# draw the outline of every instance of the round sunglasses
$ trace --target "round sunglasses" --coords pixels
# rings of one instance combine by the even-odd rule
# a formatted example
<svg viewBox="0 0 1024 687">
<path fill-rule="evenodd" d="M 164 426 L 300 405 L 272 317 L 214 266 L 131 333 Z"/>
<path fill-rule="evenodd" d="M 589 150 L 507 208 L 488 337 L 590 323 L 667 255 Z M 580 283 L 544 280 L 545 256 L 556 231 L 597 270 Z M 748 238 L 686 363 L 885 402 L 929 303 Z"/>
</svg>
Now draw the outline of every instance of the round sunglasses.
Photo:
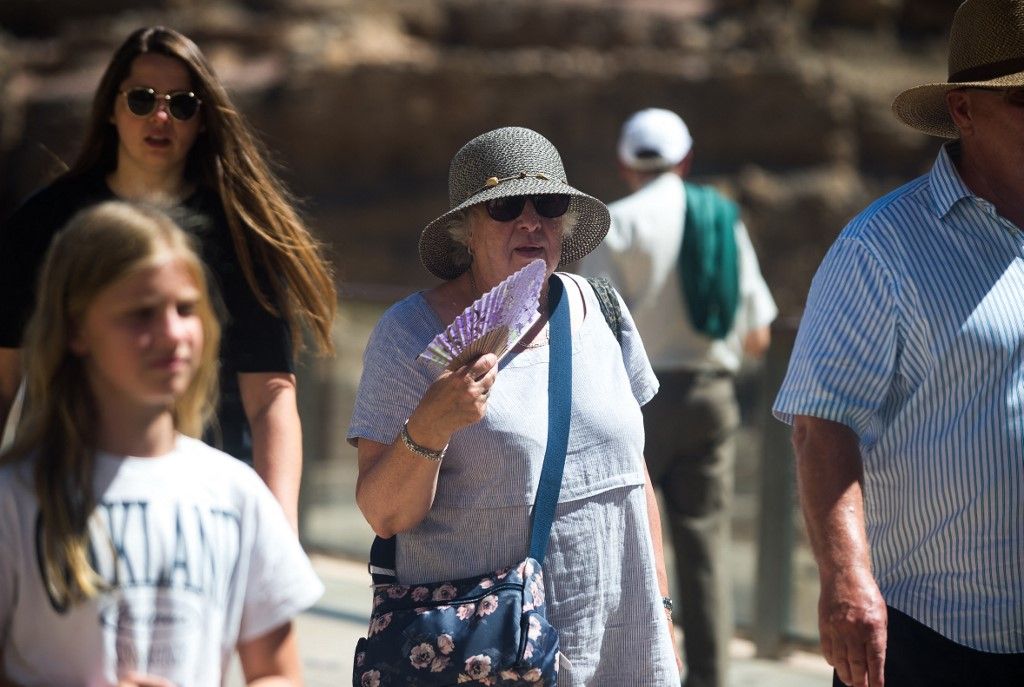
<svg viewBox="0 0 1024 687">
<path fill-rule="evenodd" d="M 160 93 L 151 88 L 145 87 L 134 87 L 118 92 L 124 96 L 129 110 L 132 114 L 142 117 L 149 116 L 156 108 L 159 99 L 165 101 L 168 113 L 177 120 L 186 121 L 194 117 L 202 101 L 192 91 L 179 91 L 167 93 Z"/>
<path fill-rule="evenodd" d="M 538 215 L 551 219 L 560 217 L 566 213 L 571 203 L 571 196 L 567 194 L 533 194 L 535 195 L 512 196 L 497 198 L 484 202 L 486 210 L 491 219 L 500 222 L 512 221 L 521 215 L 527 200 L 531 202 Z"/>
</svg>

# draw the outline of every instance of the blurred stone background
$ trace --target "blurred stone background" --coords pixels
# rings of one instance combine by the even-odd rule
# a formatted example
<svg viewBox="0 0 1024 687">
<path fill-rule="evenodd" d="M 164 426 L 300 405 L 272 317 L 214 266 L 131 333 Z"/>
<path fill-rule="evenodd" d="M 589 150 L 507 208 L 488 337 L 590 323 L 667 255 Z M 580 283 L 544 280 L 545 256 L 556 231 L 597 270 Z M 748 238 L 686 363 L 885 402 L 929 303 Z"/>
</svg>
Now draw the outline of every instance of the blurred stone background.
<svg viewBox="0 0 1024 687">
<path fill-rule="evenodd" d="M 57 175 L 76 154 L 91 94 L 111 53 L 130 31 L 142 25 L 165 23 L 195 38 L 262 139 L 278 170 L 302 202 L 305 215 L 335 261 L 342 303 L 336 360 L 307 362 L 302 371 L 302 407 L 307 448 L 303 533 L 308 544 L 362 558 L 370 532 L 351 504 L 354 453 L 343 439 L 367 333 L 385 305 L 432 280 L 418 262 L 415 247 L 419 228 L 447 208 L 447 167 L 452 154 L 470 137 L 497 126 L 515 124 L 535 128 L 553 141 L 562 153 L 570 183 L 608 201 L 626 193 L 615 172 L 615 143 L 621 121 L 639 107 L 658 106 L 675 110 L 687 120 L 696 142 L 695 177 L 721 186 L 740 202 L 765 274 L 789 327 L 799 315 L 813 270 L 843 224 L 871 199 L 929 168 L 939 142 L 902 127 L 890 114 L 889 103 L 903 87 L 945 79 L 945 36 L 957 0 L 338 0 L 0 0 L 0 217 L 6 216 L 28 194 Z M 742 626 L 752 615 L 753 544 L 761 430 L 769 421 L 765 402 L 774 394 L 756 369 L 742 380 L 747 421 L 737 480 L 737 614 Z M 798 580 L 789 621 L 793 635 L 813 637 L 816 574 L 805 547 L 798 546 L 794 574 Z"/>
<path fill-rule="evenodd" d="M 334 250 L 340 284 L 421 286 L 430 283 L 413 250 L 417 228 L 446 208 L 446 168 L 453 152 L 473 135 L 500 125 L 519 124 L 539 130 L 560 147 L 571 182 L 601 198 L 613 199 L 624 193 L 614 170 L 614 144 L 622 119 L 641 106 L 663 106 L 681 113 L 696 138 L 695 175 L 721 183 L 741 202 L 766 273 L 785 314 L 798 312 L 811 274 L 827 245 L 849 217 L 871 197 L 926 168 L 937 144 L 897 123 L 888 111 L 892 96 L 905 86 L 946 76 L 942 42 L 955 0 L 562 0 L 194 0 L 2 0 L 0 8 L 0 217 L 75 156 L 89 97 L 112 50 L 134 27 L 165 22 L 197 40 L 266 144 L 284 177 L 304 202 L 310 222 Z"/>
</svg>

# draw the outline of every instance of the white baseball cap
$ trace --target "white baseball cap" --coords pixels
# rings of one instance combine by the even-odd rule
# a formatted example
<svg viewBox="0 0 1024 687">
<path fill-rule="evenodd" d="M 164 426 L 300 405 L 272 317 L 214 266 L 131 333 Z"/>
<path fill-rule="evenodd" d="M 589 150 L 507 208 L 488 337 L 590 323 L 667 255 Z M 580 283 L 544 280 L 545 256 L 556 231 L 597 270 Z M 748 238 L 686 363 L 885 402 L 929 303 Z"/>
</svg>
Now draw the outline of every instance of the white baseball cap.
<svg viewBox="0 0 1024 687">
<path fill-rule="evenodd" d="M 650 170 L 670 167 L 682 161 L 690 151 L 692 146 L 692 138 L 686 125 L 678 115 L 668 110 L 657 108 L 648 108 L 635 113 L 623 125 L 618 147 L 619 158 L 625 165 L 638 170 Z"/>
</svg>

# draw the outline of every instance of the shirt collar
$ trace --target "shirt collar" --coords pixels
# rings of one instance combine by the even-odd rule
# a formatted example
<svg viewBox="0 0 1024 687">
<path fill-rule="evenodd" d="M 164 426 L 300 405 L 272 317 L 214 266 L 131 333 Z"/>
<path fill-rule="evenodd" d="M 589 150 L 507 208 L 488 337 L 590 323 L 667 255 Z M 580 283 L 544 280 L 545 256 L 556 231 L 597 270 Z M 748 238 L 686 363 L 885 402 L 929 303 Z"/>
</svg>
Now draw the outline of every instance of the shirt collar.
<svg viewBox="0 0 1024 687">
<path fill-rule="evenodd" d="M 958 142 L 954 141 L 943 145 L 929 174 L 930 187 L 934 211 L 938 217 L 942 218 L 947 215 L 956 203 L 965 198 L 973 197 L 974 195 L 962 180 L 956 168 L 953 157 L 957 152 Z"/>
</svg>

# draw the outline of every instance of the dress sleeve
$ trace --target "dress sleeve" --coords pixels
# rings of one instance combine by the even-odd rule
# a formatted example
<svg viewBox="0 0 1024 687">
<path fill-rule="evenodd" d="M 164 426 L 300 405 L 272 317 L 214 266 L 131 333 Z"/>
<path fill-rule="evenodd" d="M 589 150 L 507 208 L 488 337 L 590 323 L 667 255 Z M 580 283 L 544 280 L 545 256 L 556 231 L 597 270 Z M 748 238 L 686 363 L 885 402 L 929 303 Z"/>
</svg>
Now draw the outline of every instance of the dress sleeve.
<svg viewBox="0 0 1024 687">
<path fill-rule="evenodd" d="M 256 495 L 250 511 L 254 529 L 238 641 L 243 642 L 254 639 L 282 625 L 313 605 L 323 594 L 324 588 L 294 533 L 289 526 L 280 505 L 254 474 L 251 487 Z"/>
<path fill-rule="evenodd" d="M 840 237 L 828 253 L 813 280 L 787 373 L 773 408 L 774 414 L 784 422 L 792 423 L 794 414 L 807 415 L 842 423 L 855 431 L 866 446 L 873 443 L 872 422 L 889 393 L 897 366 L 901 339 L 895 278 L 889 269 L 860 240 Z"/>
<path fill-rule="evenodd" d="M 639 405 L 643 406 L 653 398 L 659 388 L 659 384 L 648 358 L 644 345 L 630 313 L 621 295 L 616 292 L 616 296 L 620 302 L 622 325 L 622 333 L 621 346 L 623 363 L 629 378 L 632 392 Z"/>
<path fill-rule="evenodd" d="M 31 198 L 23 205 L 0 227 L 0 295 L 0 348 L 20 348 L 24 330 L 34 306 L 38 273 L 54 235 L 67 218 L 69 212 L 52 202 L 48 188 Z"/>
<path fill-rule="evenodd" d="M 224 334 L 225 356 L 230 359 L 235 372 L 294 372 L 290 326 L 280 314 L 272 314 L 260 304 L 236 260 L 232 264 L 224 265 L 219 280 L 227 318 Z M 263 291 L 275 305 L 274 293 L 263 269 L 257 267 L 256 274 Z"/>
<path fill-rule="evenodd" d="M 384 315 L 371 334 L 363 358 L 363 369 L 347 436 L 350 442 L 363 438 L 383 444 L 391 444 L 399 434 L 403 423 L 413 412 L 426 390 L 437 376 L 436 371 L 416 358 L 436 333 L 427 321 L 423 309 L 415 301 L 420 296 L 414 296 L 393 306 Z"/>
</svg>

